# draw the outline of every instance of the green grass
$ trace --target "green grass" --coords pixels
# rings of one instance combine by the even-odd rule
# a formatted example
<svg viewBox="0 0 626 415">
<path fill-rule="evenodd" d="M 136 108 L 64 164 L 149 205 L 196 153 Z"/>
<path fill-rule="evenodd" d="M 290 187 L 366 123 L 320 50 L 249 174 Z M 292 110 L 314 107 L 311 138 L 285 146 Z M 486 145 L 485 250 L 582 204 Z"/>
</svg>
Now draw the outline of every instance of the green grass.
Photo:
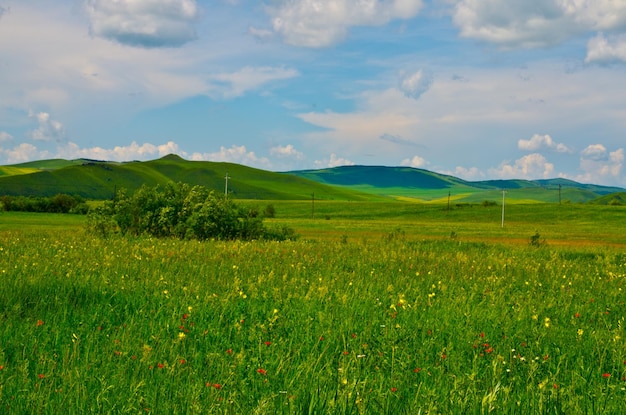
<svg viewBox="0 0 626 415">
<path fill-rule="evenodd" d="M 624 291 L 626 280 L 625 208 L 596 206 L 512 205 L 503 230 L 498 207 L 467 206 L 446 211 L 446 206 L 389 203 L 331 202 L 316 204 L 316 219 L 311 219 L 311 203 L 275 201 L 277 217 L 270 222 L 290 224 L 304 234 L 298 242 L 206 242 L 128 238 L 99 239 L 84 232 L 81 216 L 0 214 L 0 410 L 4 413 L 250 413 L 267 414 L 336 413 L 365 414 L 468 413 L 570 414 L 623 413 L 626 399 L 626 348 Z M 547 243 L 531 246 L 528 239 L 538 230 Z"/>
</svg>

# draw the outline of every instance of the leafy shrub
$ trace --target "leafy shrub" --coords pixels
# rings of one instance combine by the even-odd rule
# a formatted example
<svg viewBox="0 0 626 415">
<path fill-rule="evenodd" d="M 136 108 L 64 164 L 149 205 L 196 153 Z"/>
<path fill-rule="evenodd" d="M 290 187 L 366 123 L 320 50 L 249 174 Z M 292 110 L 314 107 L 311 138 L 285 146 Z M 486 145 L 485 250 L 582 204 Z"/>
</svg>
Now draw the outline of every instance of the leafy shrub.
<svg viewBox="0 0 626 415">
<path fill-rule="evenodd" d="M 264 226 L 256 208 L 243 209 L 229 199 L 215 193 L 202 186 L 192 186 L 182 183 L 169 183 L 165 186 L 148 187 L 144 185 L 131 196 L 124 190 L 119 191 L 115 200 L 108 202 L 100 209 L 94 210 L 87 225 L 97 233 L 105 235 L 111 232 L 110 221 L 124 235 L 148 235 L 156 237 L 171 237 L 202 240 L 211 239 L 276 239 L 280 240 L 291 239 L 295 233 L 289 229 L 268 230 Z"/>
<path fill-rule="evenodd" d="M 541 247 L 546 245 L 547 243 L 545 239 L 541 237 L 541 236 L 537 230 L 535 234 L 530 237 L 529 245 L 533 247 Z"/>
</svg>

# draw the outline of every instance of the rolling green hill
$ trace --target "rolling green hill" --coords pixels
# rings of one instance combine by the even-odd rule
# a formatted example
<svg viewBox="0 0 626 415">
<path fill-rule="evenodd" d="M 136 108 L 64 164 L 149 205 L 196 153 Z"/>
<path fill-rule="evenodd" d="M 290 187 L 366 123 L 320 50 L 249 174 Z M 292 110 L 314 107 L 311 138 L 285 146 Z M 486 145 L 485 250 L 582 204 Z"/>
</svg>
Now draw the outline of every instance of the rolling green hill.
<svg viewBox="0 0 626 415">
<path fill-rule="evenodd" d="M 506 200 L 515 203 L 531 203 L 586 202 L 598 199 L 597 203 L 611 203 L 610 194 L 625 191 L 621 188 L 584 184 L 564 179 L 536 180 L 496 180 L 472 182 L 426 170 L 406 167 L 362 166 L 346 166 L 317 170 L 306 170 L 281 173 L 271 172 L 231 163 L 185 160 L 174 154 L 153 161 L 111 162 L 85 159 L 69 160 L 45 160 L 0 167 L 0 195 L 17 195 L 50 196 L 63 193 L 99 200 L 112 198 L 117 190 L 124 188 L 131 192 L 144 184 L 152 186 L 173 181 L 205 186 L 223 193 L 225 186 L 225 175 L 229 175 L 228 188 L 229 194 L 238 199 L 281 200 L 308 200 L 312 198 L 328 200 L 397 200 L 460 204 L 502 200 L 502 191 L 506 189 Z M 602 196 L 609 197 L 603 202 Z"/>
<path fill-rule="evenodd" d="M 479 203 L 486 200 L 497 201 L 502 200 L 502 191 L 506 189 L 506 199 L 520 203 L 555 202 L 586 202 L 611 193 L 624 191 L 620 188 L 578 183 L 567 179 L 530 180 L 494 180 L 470 182 L 451 176 L 435 173 L 427 170 L 405 167 L 363 166 L 345 166 L 327 169 L 294 171 L 288 173 L 324 183 L 400 199 L 414 199 L 422 201 L 439 202 L 450 200 L 454 203 Z"/>
<path fill-rule="evenodd" d="M 121 163 L 90 160 L 56 161 L 35 162 L 24 165 L 7 166 L 9 172 L 13 169 L 33 169 L 27 174 L 20 170 L 18 174 L 0 176 L 0 195 L 17 195 L 50 196 L 60 193 L 79 195 L 88 199 L 111 199 L 117 190 L 124 188 L 132 192 L 144 184 L 152 186 L 173 181 L 205 186 L 220 192 L 225 191 L 225 175 L 229 174 L 228 191 L 231 196 L 241 199 L 279 200 L 283 199 L 298 200 L 310 199 L 313 193 L 316 199 L 339 200 L 373 200 L 378 196 L 335 186 L 331 186 L 295 176 L 265 171 L 236 164 L 185 160 L 175 155 L 169 155 L 160 159 L 144 162 L 137 161 Z"/>
</svg>

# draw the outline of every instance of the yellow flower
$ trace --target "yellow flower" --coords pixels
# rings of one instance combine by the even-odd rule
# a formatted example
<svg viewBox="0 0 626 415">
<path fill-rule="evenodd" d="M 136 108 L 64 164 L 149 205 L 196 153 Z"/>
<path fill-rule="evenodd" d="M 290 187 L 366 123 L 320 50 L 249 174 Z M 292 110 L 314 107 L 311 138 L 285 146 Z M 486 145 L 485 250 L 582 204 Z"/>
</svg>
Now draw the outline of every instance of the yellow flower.
<svg viewBox="0 0 626 415">
<path fill-rule="evenodd" d="M 577 336 L 582 336 L 584 332 L 583 329 L 578 329 L 577 334 L 579 335 Z"/>
<path fill-rule="evenodd" d="M 178 337 L 181 340 L 185 338 L 186 336 L 187 335 L 183 332 L 179 332 Z"/>
</svg>

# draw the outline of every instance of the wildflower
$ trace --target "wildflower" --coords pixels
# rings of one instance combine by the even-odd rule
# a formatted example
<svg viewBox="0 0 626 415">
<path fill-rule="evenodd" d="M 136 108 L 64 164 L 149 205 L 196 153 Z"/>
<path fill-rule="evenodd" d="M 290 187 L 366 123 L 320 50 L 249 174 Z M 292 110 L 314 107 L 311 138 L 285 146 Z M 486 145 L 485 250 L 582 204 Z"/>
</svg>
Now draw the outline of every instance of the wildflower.
<svg viewBox="0 0 626 415">
<path fill-rule="evenodd" d="M 43 374 L 39 374 L 37 375 L 39 379 L 44 379 L 45 377 L 45 375 Z"/>
<path fill-rule="evenodd" d="M 178 337 L 181 340 L 185 338 L 186 336 L 187 335 L 183 332 L 179 332 Z"/>
<path fill-rule="evenodd" d="M 189 316 L 189 314 L 185 313 L 184 313 L 182 317 L 183 320 L 186 320 Z"/>
<path fill-rule="evenodd" d="M 394 393 L 397 392 L 397 388 L 395 387 L 393 387 L 389 390 L 392 390 L 390 391 Z"/>
<path fill-rule="evenodd" d="M 179 362 L 180 365 L 182 365 L 186 364 L 186 360 L 184 359 L 180 359 Z"/>
<path fill-rule="evenodd" d="M 577 336 L 582 336 L 584 332 L 583 329 L 578 329 L 577 334 L 579 335 Z"/>
<path fill-rule="evenodd" d="M 45 323 L 41 320 L 38 320 L 36 324 L 37 327 L 41 326 Z"/>
<path fill-rule="evenodd" d="M 226 350 L 226 353 L 230 355 L 230 354 L 234 353 L 233 352 L 232 348 L 230 348 Z"/>
<path fill-rule="evenodd" d="M 215 389 L 219 389 L 218 390 L 222 388 L 222 385 L 218 383 L 215 383 L 211 386 L 214 387 Z"/>
<path fill-rule="evenodd" d="M 442 354 L 441 355 L 441 359 L 446 359 L 447 357 L 448 356 L 444 353 Z"/>
<path fill-rule="evenodd" d="M 579 318 L 580 317 L 580 313 L 576 312 L 574 316 L 575 318 Z"/>
<path fill-rule="evenodd" d="M 343 353 L 344 355 L 348 355 L 350 353 L 348 351 L 344 351 Z"/>
<path fill-rule="evenodd" d="M 2 365 L 0 365 L 0 371 L 4 369 L 4 366 Z"/>
<path fill-rule="evenodd" d="M 549 328 L 551 325 L 551 321 L 549 317 L 546 317 L 544 320 L 544 324 L 546 328 Z"/>
<path fill-rule="evenodd" d="M 163 369 L 165 366 L 164 364 L 159 362 L 157 365 L 157 366 L 159 369 Z"/>
<path fill-rule="evenodd" d="M 558 389 L 559 387 L 559 385 L 555 383 L 554 382 L 553 387 L 554 389 Z"/>
<path fill-rule="evenodd" d="M 260 368 L 256 370 L 258 371 L 257 372 L 262 375 L 265 376 L 266 376 L 267 372 L 265 369 Z"/>
<path fill-rule="evenodd" d="M 602 376 L 604 378 L 610 378 L 611 376 L 611 374 L 609 373 L 603 373 Z"/>
<path fill-rule="evenodd" d="M 264 343 L 266 346 L 270 346 L 271 344 L 271 342 L 269 341 L 265 341 Z"/>
<path fill-rule="evenodd" d="M 419 367 L 415 368 L 413 370 L 414 373 L 419 373 L 422 369 Z"/>
</svg>

